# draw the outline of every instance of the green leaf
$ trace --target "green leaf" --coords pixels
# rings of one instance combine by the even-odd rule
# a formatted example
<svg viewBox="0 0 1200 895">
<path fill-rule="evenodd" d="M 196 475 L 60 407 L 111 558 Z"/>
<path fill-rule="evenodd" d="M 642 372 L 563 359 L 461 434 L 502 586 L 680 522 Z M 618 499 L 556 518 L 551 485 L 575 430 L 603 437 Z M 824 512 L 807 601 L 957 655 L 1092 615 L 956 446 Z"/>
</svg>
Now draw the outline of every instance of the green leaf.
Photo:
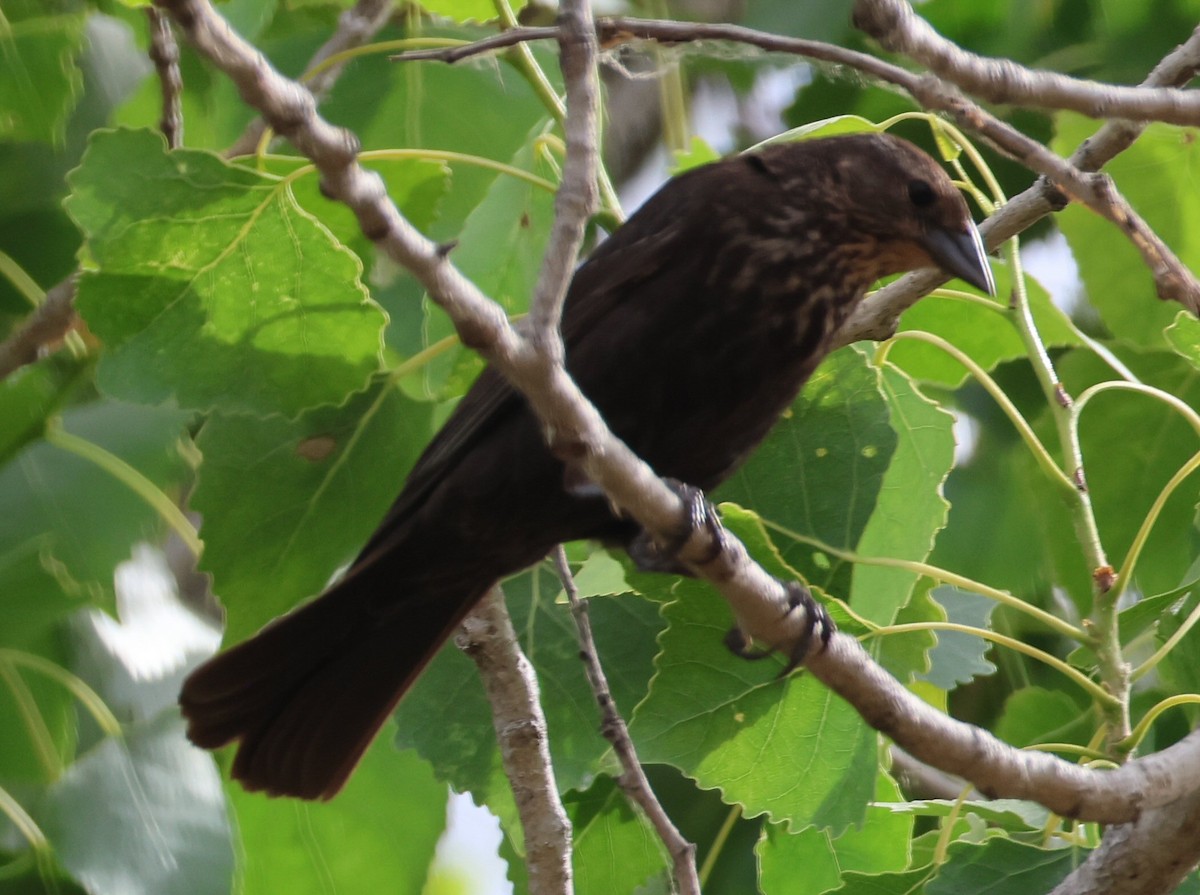
<svg viewBox="0 0 1200 895">
<path fill-rule="evenodd" d="M 1193 367 L 1200 369 L 1200 320 L 1187 311 L 1180 310 L 1177 314 L 1173 323 L 1166 329 L 1165 334 L 1168 344 L 1182 357 L 1189 361 Z"/>
<path fill-rule="evenodd" d="M 491 0 L 421 0 L 420 6 L 430 13 L 450 19 L 457 22 L 487 22 L 497 17 L 496 7 Z M 517 3 L 513 5 L 515 11 L 525 4 Z"/>
<path fill-rule="evenodd" d="M 943 818 L 960 817 L 964 814 L 971 814 L 983 819 L 989 824 L 1016 832 L 1042 831 L 1052 818 L 1050 812 L 1033 802 L 1007 799 L 981 800 L 963 800 L 928 799 L 930 800 L 894 801 L 885 806 L 891 813 L 930 818 Z"/>
<path fill-rule="evenodd" d="M 342 792 L 332 801 L 319 803 L 274 799 L 244 791 L 234 783 L 227 789 L 240 836 L 237 891 L 249 895 L 275 895 L 285 880 L 287 893 L 321 895 L 331 892 L 386 892 L 401 895 L 421 895 L 436 846 L 445 825 L 447 787 L 433 779 L 429 767 L 411 752 L 396 752 L 390 735 L 378 736 Z"/>
<path fill-rule="evenodd" d="M 992 644 L 983 638 L 958 631 L 936 631 L 937 644 L 930 656 L 931 670 L 920 678 L 947 692 L 978 677 L 985 677 L 994 673 L 997 667 L 985 657 Z M 997 604 L 989 598 L 942 585 L 932 592 L 933 599 L 946 610 L 946 621 L 987 630 L 991 629 L 991 617 Z"/>
<path fill-rule="evenodd" d="M 968 355 L 987 371 L 1005 361 L 1026 357 L 1027 352 L 1005 303 L 993 302 L 997 310 L 992 311 L 975 303 L 935 295 L 920 300 L 901 317 L 900 330 L 929 332 L 941 336 Z M 919 341 L 900 339 L 888 351 L 888 360 L 916 379 L 953 389 L 961 385 L 969 375 L 962 364 L 935 346 Z M 1026 278 L 1026 287 L 1033 317 L 1042 341 L 1047 347 L 1080 346 L 1082 341 L 1067 316 L 1054 304 L 1045 290 L 1031 278 Z M 997 295 L 1005 297 L 1011 292 L 1010 272 L 1006 264 L 993 263 L 992 267 L 997 283 Z"/>
<path fill-rule="evenodd" d="M 1032 892 L 1049 892 L 1079 864 L 1081 858 L 1075 849 L 1063 848 L 1050 850 L 1022 844 L 1003 837 L 995 837 L 980 845 L 958 842 L 949 847 L 947 860 L 924 890 L 929 895 L 960 895 L 964 892 L 988 892 L 994 895 L 1027 895 Z"/>
<path fill-rule="evenodd" d="M 28 446 L 0 471 L 0 555 L 0 559 L 34 545 L 67 593 L 101 604 L 111 603 L 114 567 L 128 557 L 135 541 L 157 538 L 166 525 L 145 501 L 112 475 L 85 459 L 41 440 Z M 162 489 L 182 482 L 188 471 L 181 452 L 183 427 L 190 415 L 178 411 L 105 401 L 67 411 L 62 418 L 63 429 L 117 456 Z"/>
<path fill-rule="evenodd" d="M 661 841 L 645 819 L 630 806 L 629 800 L 611 777 L 602 775 L 584 792 L 571 792 L 563 800 L 573 827 L 573 862 L 575 891 L 581 895 L 608 895 L 620 892 L 635 892 L 649 877 L 663 873 L 669 864 Z"/>
<path fill-rule="evenodd" d="M 811 826 L 796 834 L 788 834 L 778 825 L 766 825 L 757 849 L 760 873 L 760 888 L 765 894 L 817 895 L 840 886 L 841 874 L 849 872 L 880 873 L 903 870 L 908 864 L 908 845 L 913 829 L 913 819 L 893 812 L 886 806 L 873 806 L 868 809 L 866 822 L 859 828 L 851 828 L 836 838 Z M 900 798 L 899 788 L 893 780 L 881 771 L 877 780 L 875 798 L 876 802 L 893 802 Z"/>
<path fill-rule="evenodd" d="M 1140 254 L 1116 226 L 1090 210 L 1073 203 L 1058 215 L 1058 224 L 1066 236 L 1077 261 L 1090 300 L 1116 339 L 1159 349 L 1163 344 L 1163 330 L 1173 322 L 1179 309 L 1175 303 L 1159 301 L 1150 272 Z M 1114 179 L 1119 190 L 1150 227 L 1173 249 L 1184 265 L 1192 269 L 1200 268 L 1200 208 L 1180 198 L 1182 185 L 1189 183 L 1200 160 L 1200 146 L 1188 130 L 1159 124 L 1150 124 L 1135 143 L 1107 164 L 1104 171 Z M 1098 128 L 1097 122 L 1066 112 L 1057 115 L 1057 135 L 1050 147 L 1065 156 Z"/>
<path fill-rule="evenodd" d="M 384 315 L 365 293 L 358 258 L 334 240 L 326 228 L 296 204 L 285 182 L 230 165 L 211 153 L 185 150 L 168 153 L 160 137 L 146 131 L 101 131 L 93 135 L 81 165 L 71 176 L 68 209 L 88 237 L 87 249 L 97 265 L 80 279 L 77 307 L 93 332 L 106 343 L 98 381 L 107 393 L 142 403 L 175 402 L 188 408 L 295 415 L 305 408 L 340 402 L 378 368 Z"/>
<path fill-rule="evenodd" d="M 850 707 L 810 676 L 799 674 L 780 680 L 781 659 L 750 662 L 732 655 L 722 642 L 731 621 L 728 606 L 703 582 L 682 579 L 674 587 L 675 600 L 662 610 L 669 626 L 660 638 L 661 650 L 648 697 L 637 707 L 631 728 L 641 761 L 672 764 L 705 789 L 719 789 L 728 803 L 741 805 L 748 818 L 767 813 L 773 823 L 786 823 L 794 830 L 812 824 L 839 832 L 851 823 L 861 823 L 872 789 L 876 764 L 876 736 Z"/>
<path fill-rule="evenodd" d="M 483 200 L 467 217 L 453 253 L 453 259 L 459 270 L 511 315 L 522 313 L 527 309 L 537 280 L 554 213 L 554 194 L 540 187 L 507 174 L 496 178 Z M 426 386 L 430 394 L 440 394 L 447 389 L 453 394 L 463 393 L 482 367 L 476 353 L 457 347 L 424 367 Z M 512 166 L 535 173 L 552 181 L 558 180 L 555 173 L 533 147 L 533 142 L 547 127 L 540 123 L 510 162 Z M 453 325 L 443 311 L 429 303 L 424 334 L 426 344 L 432 344 L 454 333 Z"/>
<path fill-rule="evenodd" d="M 181 720 L 166 715 L 156 723 L 133 729 L 120 739 L 106 738 L 75 762 L 48 791 L 35 816 L 64 866 L 94 895 L 217 895 L 229 892 L 233 859 L 220 779 L 210 758 L 185 741 Z"/>
<path fill-rule="evenodd" d="M 995 734 L 1007 743 L 1020 748 L 1046 743 L 1071 743 L 1087 745 L 1093 731 L 1084 707 L 1080 705 L 1067 694 L 1038 687 L 1024 687 L 1017 690 L 1006 699 L 1003 712 L 994 729 Z"/>
<path fill-rule="evenodd" d="M 879 491 L 877 503 L 857 546 L 858 553 L 868 557 L 887 557 L 920 561 L 927 559 L 938 531 L 944 527 L 949 506 L 942 493 L 942 486 L 953 464 L 954 452 L 953 417 L 937 404 L 923 396 L 904 372 L 888 365 L 879 370 L 880 390 L 886 399 L 896 446 Z M 856 611 L 877 623 L 889 624 L 909 598 L 918 576 L 912 572 L 863 563 L 855 566 L 853 573 L 852 605 Z"/>
<path fill-rule="evenodd" d="M 701 166 L 720 159 L 721 155 L 699 135 L 693 135 L 689 147 L 685 150 L 679 150 L 674 153 L 674 162 L 671 172 L 672 176 L 676 175 L 692 168 Z"/>
<path fill-rule="evenodd" d="M 838 351 L 821 365 L 789 412 L 777 424 L 746 465 L 715 493 L 715 499 L 732 501 L 758 512 L 774 532 L 782 557 L 809 582 L 844 598 L 850 591 L 850 568 L 844 563 L 799 540 L 787 536 L 793 534 L 815 538 L 836 547 L 855 550 L 876 504 L 898 438 L 890 425 L 888 407 L 880 392 L 877 374 L 856 350 Z"/>
<path fill-rule="evenodd" d="M 384 377 L 379 377 L 368 391 L 355 395 L 344 407 L 311 409 L 296 419 L 215 415 L 207 422 L 196 443 L 205 457 L 191 505 L 204 516 L 202 568 L 213 575 L 214 589 L 227 606 L 227 640 L 235 642 L 324 587 L 337 567 L 349 561 L 370 535 L 402 487 L 404 477 L 430 436 L 432 410 L 406 397 Z"/>
<path fill-rule="evenodd" d="M 440 205 L 450 186 L 450 168 L 444 161 L 430 158 L 375 158 L 366 163 L 366 167 L 382 176 L 389 197 L 413 226 L 423 232 L 427 232 L 438 216 Z M 342 203 L 328 199 L 321 193 L 319 176 L 305 157 L 271 156 L 263 160 L 263 169 L 277 177 L 287 177 L 301 168 L 309 167 L 308 173 L 291 181 L 291 190 L 296 202 L 330 231 L 339 242 L 353 249 L 364 265 L 377 264 L 380 255 L 363 233 L 354 213 Z"/>
<path fill-rule="evenodd" d="M 86 15 L 82 7 L 72 3 L 54 4 L 52 9 L 35 0 L 7 0 L 0 20 L 0 136 L 9 141 L 37 141 L 47 143 L 63 143 L 68 113 L 75 107 L 84 79 L 76 62 L 81 50 Z"/>
<path fill-rule="evenodd" d="M 19 369 L 0 383 L 0 466 L 8 462 L 18 450 L 42 435 L 55 412 L 66 400 L 85 369 L 78 364 L 57 354 L 38 362 Z"/>
</svg>

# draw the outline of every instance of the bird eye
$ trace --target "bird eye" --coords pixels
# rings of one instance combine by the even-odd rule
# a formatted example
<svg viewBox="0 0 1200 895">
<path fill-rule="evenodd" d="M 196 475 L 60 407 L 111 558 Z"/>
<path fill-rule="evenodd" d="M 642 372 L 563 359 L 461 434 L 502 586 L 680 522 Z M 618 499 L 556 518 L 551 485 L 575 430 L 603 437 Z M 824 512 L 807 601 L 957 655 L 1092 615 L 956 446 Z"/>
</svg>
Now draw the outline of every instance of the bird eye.
<svg viewBox="0 0 1200 895">
<path fill-rule="evenodd" d="M 910 200 L 916 207 L 925 207 L 933 204 L 936 198 L 935 192 L 929 183 L 920 179 L 914 179 L 909 182 L 907 188 Z"/>
</svg>

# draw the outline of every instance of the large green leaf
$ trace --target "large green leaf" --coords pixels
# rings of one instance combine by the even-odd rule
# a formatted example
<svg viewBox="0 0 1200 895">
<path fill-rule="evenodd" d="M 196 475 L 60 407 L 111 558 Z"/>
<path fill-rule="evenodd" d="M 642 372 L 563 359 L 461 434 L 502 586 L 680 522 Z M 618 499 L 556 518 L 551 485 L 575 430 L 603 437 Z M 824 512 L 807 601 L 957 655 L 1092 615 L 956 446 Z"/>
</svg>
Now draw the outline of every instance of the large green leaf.
<svg viewBox="0 0 1200 895">
<path fill-rule="evenodd" d="M 205 517 L 203 568 L 214 576 L 214 590 L 227 605 L 227 638 L 237 642 L 302 599 L 322 589 L 338 566 L 351 560 L 402 488 L 403 478 L 430 436 L 430 406 L 413 402 L 381 376 L 367 392 L 356 395 L 344 407 L 312 409 L 293 421 L 282 417 L 213 416 L 196 441 L 205 458 L 191 505 Z"/>
<path fill-rule="evenodd" d="M 249 895 L 275 895 L 283 884 L 288 893 L 320 895 L 333 891 L 349 893 L 386 892 L 398 895 L 420 895 L 445 821 L 447 788 L 433 779 L 428 766 L 412 752 L 396 752 L 389 735 L 378 736 L 342 792 L 333 801 L 318 803 L 274 799 L 244 792 L 235 783 L 227 789 L 240 833 L 237 891 Z"/>
<path fill-rule="evenodd" d="M 730 654 L 722 639 L 732 622 L 728 607 L 706 583 L 684 579 L 673 586 L 674 601 L 663 609 L 669 626 L 660 638 L 661 650 L 649 694 L 636 710 L 631 728 L 642 761 L 672 764 L 703 787 L 719 789 L 727 802 L 740 805 L 749 818 L 766 812 L 772 821 L 797 829 L 812 824 L 839 832 L 851 823 L 861 823 L 872 789 L 876 759 L 876 736 L 851 708 L 808 674 L 779 679 L 780 660 L 750 662 Z"/>
<path fill-rule="evenodd" d="M 857 350 L 837 351 L 818 369 L 791 410 L 778 423 L 744 468 L 714 493 L 716 497 L 746 506 L 785 532 L 816 538 L 838 548 L 855 550 L 873 512 L 897 441 L 876 373 Z M 784 560 L 803 574 L 806 580 L 843 597 L 850 592 L 850 571 L 846 564 L 782 533 L 776 537 Z"/>
<path fill-rule="evenodd" d="M 922 395 L 904 372 L 887 365 L 879 371 L 879 386 L 887 404 L 897 443 L 879 491 L 877 503 L 856 548 L 864 557 L 885 557 L 922 561 L 929 556 L 936 534 L 945 524 L 948 506 L 941 489 L 953 463 L 955 447 L 952 416 Z M 890 623 L 911 594 L 918 575 L 903 570 L 864 563 L 854 567 L 852 601 L 856 611 L 879 624 Z"/>
<path fill-rule="evenodd" d="M 984 299 L 995 304 L 995 312 L 974 303 L 935 295 L 923 298 L 901 317 L 900 329 L 924 331 L 940 335 L 989 371 L 1003 361 L 1025 357 L 1027 352 L 1013 321 L 1013 312 L 1008 309 L 1007 298 L 1012 289 L 1008 265 L 992 264 L 1000 300 Z M 957 388 L 970 375 L 961 363 L 935 346 L 909 339 L 901 339 L 888 352 L 888 360 L 916 379 L 951 388 Z M 1026 284 L 1032 315 L 1043 343 L 1047 346 L 1080 346 L 1081 339 L 1068 318 L 1051 300 L 1047 292 L 1034 280 L 1027 278 Z"/>
<path fill-rule="evenodd" d="M 627 797 L 610 776 L 600 776 L 587 791 L 570 793 L 563 800 L 573 827 L 573 864 L 575 892 L 581 895 L 608 895 L 620 892 L 636 892 L 651 876 L 662 874 L 667 865 L 665 850 L 661 841 L 642 815 L 634 811 Z"/>
<path fill-rule="evenodd" d="M 168 153 L 160 137 L 145 131 L 108 131 L 95 133 L 81 165 L 70 177 L 73 192 L 67 207 L 88 237 L 87 247 L 96 267 L 81 278 L 77 306 L 93 331 L 106 343 L 98 380 L 107 393 L 143 403 L 173 402 L 192 408 L 294 415 L 307 407 L 340 402 L 378 368 L 383 314 L 361 287 L 359 259 L 333 239 L 326 228 L 295 204 L 286 183 L 224 162 L 211 153 L 183 150 Z"/>
</svg>

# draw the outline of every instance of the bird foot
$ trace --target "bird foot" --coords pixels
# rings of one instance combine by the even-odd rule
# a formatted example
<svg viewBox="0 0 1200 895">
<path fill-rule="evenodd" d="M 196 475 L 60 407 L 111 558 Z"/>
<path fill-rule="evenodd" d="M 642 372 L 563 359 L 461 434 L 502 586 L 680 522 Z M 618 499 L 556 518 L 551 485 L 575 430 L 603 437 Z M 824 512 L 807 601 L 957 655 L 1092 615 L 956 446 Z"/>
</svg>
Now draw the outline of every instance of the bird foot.
<svg viewBox="0 0 1200 895">
<path fill-rule="evenodd" d="M 724 530 L 714 506 L 707 499 L 702 490 L 672 478 L 667 478 L 663 481 L 678 495 L 686 510 L 686 522 L 681 530 L 664 543 L 656 539 L 644 530 L 640 531 L 627 546 L 627 552 L 639 569 L 649 572 L 694 576 L 691 565 L 704 565 L 716 559 L 724 549 Z M 695 532 L 706 529 L 710 536 L 711 549 L 703 556 L 688 563 L 683 562 L 678 555 L 685 547 Z"/>
<path fill-rule="evenodd" d="M 786 614 L 790 614 L 799 608 L 804 610 L 806 617 L 805 631 L 788 649 L 788 661 L 779 676 L 785 677 L 806 660 L 813 643 L 814 635 L 819 637 L 823 648 L 827 645 L 836 629 L 836 625 L 822 604 L 813 598 L 808 588 L 798 582 L 792 581 L 783 583 L 788 595 L 789 607 Z M 735 655 L 741 658 L 754 661 L 770 656 L 775 650 L 755 646 L 751 638 L 744 631 L 735 627 L 728 632 L 725 638 L 725 645 Z"/>
</svg>

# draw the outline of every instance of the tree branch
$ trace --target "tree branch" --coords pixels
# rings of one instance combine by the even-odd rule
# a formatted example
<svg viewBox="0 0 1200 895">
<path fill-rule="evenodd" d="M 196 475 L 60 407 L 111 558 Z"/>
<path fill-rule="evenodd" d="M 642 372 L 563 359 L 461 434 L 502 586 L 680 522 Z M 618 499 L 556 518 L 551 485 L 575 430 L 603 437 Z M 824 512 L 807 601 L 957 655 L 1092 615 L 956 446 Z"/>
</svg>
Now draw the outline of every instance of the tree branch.
<svg viewBox="0 0 1200 895">
<path fill-rule="evenodd" d="M 78 273 L 76 273 L 52 287 L 47 293 L 43 302 L 0 346 L 0 381 L 21 367 L 34 362 L 45 347 L 63 337 L 69 328 L 74 317 L 73 303 Z"/>
<path fill-rule="evenodd" d="M 1049 71 L 1030 70 L 1010 60 L 992 59 L 969 53 L 941 36 L 934 28 L 916 14 L 905 0 L 857 0 L 852 16 L 855 26 L 878 41 L 886 49 L 911 57 L 941 78 L 988 102 L 1073 111 L 1098 119 L 1119 118 L 1143 121 L 1159 121 L 1186 127 L 1200 126 L 1200 93 L 1164 89 L 1165 85 L 1119 86 L 1080 80 Z"/>
<path fill-rule="evenodd" d="M 1193 791 L 1172 803 L 1146 812 L 1137 822 L 1108 828 L 1099 846 L 1090 852 L 1086 860 L 1052 891 L 1051 895 L 1138 895 L 1173 892 L 1200 859 L 1200 838 L 1195 834 L 1200 827 L 1200 791 Z"/>
<path fill-rule="evenodd" d="M 592 17 L 588 0 L 564 0 L 561 7 L 559 31 L 560 63 L 566 89 L 566 116 L 563 124 L 566 150 L 561 182 L 556 195 L 554 220 L 530 309 L 529 333 L 545 352 L 561 362 L 563 348 L 558 329 L 564 300 L 583 240 L 585 227 L 597 204 L 598 108 L 597 41 L 591 22 Z"/>
<path fill-rule="evenodd" d="M 305 69 L 310 72 L 327 59 L 346 50 L 367 44 L 386 24 L 392 13 L 395 0 L 359 0 L 354 6 L 341 13 L 336 30 L 314 54 Z M 249 122 L 238 139 L 224 152 L 226 157 L 231 158 L 254 153 L 266 130 L 266 124 L 260 116 Z M 319 102 L 336 82 L 344 67 L 344 62 L 323 69 L 304 83 Z"/>
<path fill-rule="evenodd" d="M 182 77 L 179 66 L 179 50 L 167 17 L 154 7 L 148 6 L 145 10 L 150 26 L 150 44 L 149 55 L 156 69 L 162 97 L 162 113 L 160 121 L 160 128 L 169 148 L 174 149 L 182 145 L 184 123 L 181 108 Z"/>
<path fill-rule="evenodd" d="M 511 785 L 524 833 L 530 891 L 536 895 L 572 892 L 571 825 L 560 800 L 549 751 L 546 726 L 535 672 L 520 648 L 499 587 L 493 587 L 462 624 L 455 643 L 476 663 L 488 697 L 505 774 Z"/>
<path fill-rule="evenodd" d="M 626 724 L 615 703 L 600 661 L 592 630 L 586 600 L 581 600 L 564 551 L 560 545 L 554 553 L 555 566 L 568 598 L 577 628 L 584 668 L 602 716 L 601 733 L 611 744 L 623 770 L 618 782 L 628 799 L 639 807 L 655 829 L 673 860 L 675 885 L 683 895 L 700 895 L 701 890 L 695 863 L 695 845 L 684 838 L 656 797 L 640 763 Z"/>
<path fill-rule="evenodd" d="M 868 724 L 888 736 L 919 761 L 972 782 L 985 796 L 1033 800 L 1064 817 L 1108 823 L 1136 821 L 1146 810 L 1167 804 L 1200 788 L 1200 729 L 1170 747 L 1110 771 L 1091 770 L 1042 752 L 1016 750 L 988 732 L 952 718 L 920 700 L 872 660 L 853 637 L 839 633 L 824 651 L 808 658 L 806 668 L 824 684 L 850 702 Z"/>
</svg>

